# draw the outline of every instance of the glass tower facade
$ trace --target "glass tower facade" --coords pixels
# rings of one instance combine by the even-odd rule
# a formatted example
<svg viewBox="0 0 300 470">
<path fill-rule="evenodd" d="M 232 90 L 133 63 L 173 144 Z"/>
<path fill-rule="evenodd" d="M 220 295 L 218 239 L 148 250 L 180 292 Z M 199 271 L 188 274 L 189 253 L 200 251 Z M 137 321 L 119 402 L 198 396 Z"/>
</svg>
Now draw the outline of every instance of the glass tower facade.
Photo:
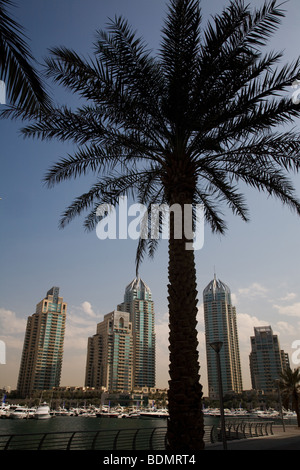
<svg viewBox="0 0 300 470">
<path fill-rule="evenodd" d="M 104 316 L 104 320 L 97 325 L 97 334 L 88 339 L 88 344 L 85 385 L 89 387 L 104 387 L 109 391 L 130 391 L 136 387 L 155 387 L 155 343 L 154 320 L 154 305 L 150 288 L 139 278 L 133 280 L 126 288 L 123 303 L 119 305 L 116 310 Z"/>
<path fill-rule="evenodd" d="M 97 325 L 97 334 L 88 339 L 88 349 L 86 371 L 85 386 L 98 388 L 103 387 L 110 391 L 131 391 L 132 387 L 133 371 L 133 346 L 132 327 L 128 312 L 114 311 L 104 316 L 104 321 Z"/>
<path fill-rule="evenodd" d="M 33 390 L 46 390 L 59 386 L 61 374 L 63 355 L 63 348 L 67 305 L 59 295 L 59 287 L 52 287 L 47 293 L 46 297 L 37 304 L 36 311 L 32 316 L 28 317 L 17 387 L 18 393 L 21 397 L 30 396 Z"/>
<path fill-rule="evenodd" d="M 155 368 L 156 364 L 155 357 L 155 328 L 154 305 L 152 298 L 152 294 L 149 287 L 145 284 L 143 280 L 139 278 L 135 278 L 125 289 L 124 302 L 118 306 L 118 310 L 126 311 L 130 314 L 130 318 L 133 328 L 133 383 L 134 387 L 154 387 L 156 378 L 155 375 Z"/>
<path fill-rule="evenodd" d="M 279 377 L 280 373 L 289 365 L 288 357 L 280 347 L 278 336 L 273 334 L 271 326 L 262 326 L 260 327 L 254 327 L 254 336 L 250 336 L 251 346 L 251 352 L 249 357 L 250 363 L 250 371 L 252 384 L 252 388 L 266 393 L 274 391 L 277 388 L 276 381 Z"/>
<path fill-rule="evenodd" d="M 214 399 L 218 399 L 218 381 L 216 353 L 209 344 L 220 340 L 223 344 L 220 353 L 220 357 L 222 377 L 223 393 L 232 392 L 241 393 L 243 388 L 241 370 L 236 317 L 236 310 L 231 301 L 231 293 L 228 286 L 214 276 L 214 278 L 203 291 L 204 312 L 206 345 L 207 365 L 209 396 Z"/>
</svg>

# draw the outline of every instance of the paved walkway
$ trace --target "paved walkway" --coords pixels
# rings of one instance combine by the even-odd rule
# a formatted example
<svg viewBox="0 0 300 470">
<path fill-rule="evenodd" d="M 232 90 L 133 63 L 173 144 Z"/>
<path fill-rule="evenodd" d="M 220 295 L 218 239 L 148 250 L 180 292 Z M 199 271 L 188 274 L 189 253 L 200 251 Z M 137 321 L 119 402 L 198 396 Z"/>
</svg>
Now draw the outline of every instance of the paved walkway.
<svg viewBox="0 0 300 470">
<path fill-rule="evenodd" d="M 281 425 L 275 426 L 273 426 L 273 435 L 266 436 L 255 438 L 250 438 L 231 441 L 227 441 L 227 450 L 300 450 L 300 428 L 293 425 L 285 425 L 285 433 Z M 223 442 L 212 444 L 207 444 L 205 450 L 223 450 Z"/>
</svg>

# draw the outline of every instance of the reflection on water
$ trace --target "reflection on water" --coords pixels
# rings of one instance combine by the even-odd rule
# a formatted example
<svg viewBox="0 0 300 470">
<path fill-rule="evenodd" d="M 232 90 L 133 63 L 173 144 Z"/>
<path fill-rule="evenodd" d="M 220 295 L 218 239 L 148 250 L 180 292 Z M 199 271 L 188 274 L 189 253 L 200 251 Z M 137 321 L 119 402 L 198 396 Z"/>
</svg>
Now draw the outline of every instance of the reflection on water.
<svg viewBox="0 0 300 470">
<path fill-rule="evenodd" d="M 167 419 L 130 419 L 108 418 L 93 418 L 81 416 L 56 416 L 46 420 L 24 419 L 0 419 L 0 434 L 18 434 L 33 433 L 56 432 L 94 431 L 99 430 L 128 429 L 150 428 L 167 426 Z M 204 416 L 204 423 L 206 426 L 219 425 L 219 418 L 211 416 Z M 273 422 L 278 424 L 282 421 L 274 418 Z M 291 422 L 285 421 L 286 424 L 292 424 Z M 252 417 L 251 421 L 256 421 Z"/>
<path fill-rule="evenodd" d="M 71 416 L 60 416 L 44 420 L 26 419 L 0 419 L 0 434 L 16 434 L 33 433 L 83 431 L 92 431 L 104 429 L 110 430 L 115 429 L 130 429 L 149 428 L 166 426 L 167 424 L 166 419 L 129 419 L 107 418 L 73 417 Z"/>
</svg>

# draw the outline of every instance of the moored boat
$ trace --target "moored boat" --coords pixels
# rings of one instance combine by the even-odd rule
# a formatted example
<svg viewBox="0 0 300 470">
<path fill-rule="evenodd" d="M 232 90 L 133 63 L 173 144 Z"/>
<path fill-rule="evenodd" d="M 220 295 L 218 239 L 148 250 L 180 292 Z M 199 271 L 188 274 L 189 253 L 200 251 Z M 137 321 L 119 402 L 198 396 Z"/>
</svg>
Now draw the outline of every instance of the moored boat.
<svg viewBox="0 0 300 470">
<path fill-rule="evenodd" d="M 118 411 L 101 411 L 96 413 L 96 417 L 101 418 L 118 418 L 120 414 Z"/>
<path fill-rule="evenodd" d="M 295 418 L 296 420 L 297 416 L 295 411 L 291 411 L 290 410 L 286 411 L 283 411 L 283 419 L 288 419 Z"/>
<path fill-rule="evenodd" d="M 27 411 L 27 417 L 28 419 L 33 418 L 34 418 L 34 416 L 36 412 L 36 408 L 32 407 L 33 408 L 29 408 Z"/>
<path fill-rule="evenodd" d="M 37 407 L 33 417 L 36 419 L 48 419 L 52 417 L 50 413 L 50 409 L 49 405 L 45 402 L 44 403 Z"/>
<path fill-rule="evenodd" d="M 135 419 L 140 417 L 140 411 L 135 410 L 137 411 L 132 411 L 128 413 L 128 418 L 130 418 Z"/>
<path fill-rule="evenodd" d="M 152 419 L 165 419 L 169 417 L 169 414 L 167 410 L 163 409 L 155 409 L 151 410 L 141 411 L 139 415 L 141 418 Z"/>
<path fill-rule="evenodd" d="M 22 419 L 27 418 L 28 414 L 28 409 L 25 407 L 17 407 L 12 411 L 14 412 L 10 413 L 9 417 L 13 419 Z"/>
<path fill-rule="evenodd" d="M 0 418 L 8 418 L 10 413 L 11 413 L 10 408 L 10 406 L 8 405 L 2 405 L 2 407 L 0 409 Z"/>
</svg>

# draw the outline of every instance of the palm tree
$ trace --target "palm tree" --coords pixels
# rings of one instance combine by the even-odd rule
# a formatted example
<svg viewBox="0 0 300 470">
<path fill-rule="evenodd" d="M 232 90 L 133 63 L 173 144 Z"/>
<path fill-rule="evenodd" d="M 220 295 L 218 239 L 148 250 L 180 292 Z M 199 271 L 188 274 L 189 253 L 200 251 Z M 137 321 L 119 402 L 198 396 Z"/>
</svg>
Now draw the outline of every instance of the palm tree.
<svg viewBox="0 0 300 470">
<path fill-rule="evenodd" d="M 299 214 L 300 204 L 288 175 L 290 171 L 298 172 L 300 164 L 300 137 L 298 133 L 279 129 L 279 125 L 291 123 L 300 113 L 285 92 L 299 73 L 299 61 L 281 68 L 274 68 L 283 55 L 272 52 L 264 54 L 260 51 L 277 28 L 284 13 L 274 0 L 253 12 L 240 0 L 233 1 L 201 31 L 201 14 L 198 0 L 170 0 L 159 53 L 154 57 L 123 18 L 117 17 L 109 22 L 107 30 L 98 32 L 94 59 L 86 60 L 73 51 L 63 47 L 52 49 L 46 65 L 48 77 L 76 93 L 84 102 L 76 111 L 64 106 L 55 108 L 41 120 L 28 125 L 23 132 L 28 136 L 74 142 L 78 150 L 53 165 L 45 176 L 48 187 L 91 171 L 97 178 L 89 191 L 76 198 L 64 212 L 60 221 L 61 228 L 87 210 L 84 223 L 86 229 L 94 229 L 98 221 L 97 206 L 106 203 L 117 205 L 120 195 L 130 195 L 150 209 L 152 204 L 178 204 L 184 214 L 184 206 L 202 204 L 206 221 L 214 232 L 225 233 L 226 225 L 222 211 L 222 203 L 247 222 L 248 212 L 239 182 L 276 197 Z M 186 236 L 174 237 L 174 218 L 171 218 L 168 277 L 170 374 L 168 398 L 169 404 L 168 447 L 179 452 L 203 449 L 202 387 L 200 383 L 197 344 L 197 294 L 194 250 L 185 250 Z M 150 237 L 139 240 L 136 260 L 137 268 L 146 253 L 153 256 L 158 240 Z"/>
<path fill-rule="evenodd" d="M 290 399 L 292 402 L 292 409 L 296 412 L 298 428 L 300 425 L 300 368 L 296 368 L 293 370 L 289 367 L 280 374 L 279 385 L 283 399 L 284 406 L 289 409 L 289 405 Z"/>
<path fill-rule="evenodd" d="M 26 43 L 23 27 L 10 16 L 6 8 L 14 3 L 9 0 L 0 0 L 0 79 L 4 81 L 6 85 L 7 95 L 13 108 L 4 112 L 3 115 L 13 113 L 22 115 L 39 111 L 40 106 L 45 106 L 49 104 L 49 100 L 41 80 L 32 64 L 33 57 Z"/>
</svg>

